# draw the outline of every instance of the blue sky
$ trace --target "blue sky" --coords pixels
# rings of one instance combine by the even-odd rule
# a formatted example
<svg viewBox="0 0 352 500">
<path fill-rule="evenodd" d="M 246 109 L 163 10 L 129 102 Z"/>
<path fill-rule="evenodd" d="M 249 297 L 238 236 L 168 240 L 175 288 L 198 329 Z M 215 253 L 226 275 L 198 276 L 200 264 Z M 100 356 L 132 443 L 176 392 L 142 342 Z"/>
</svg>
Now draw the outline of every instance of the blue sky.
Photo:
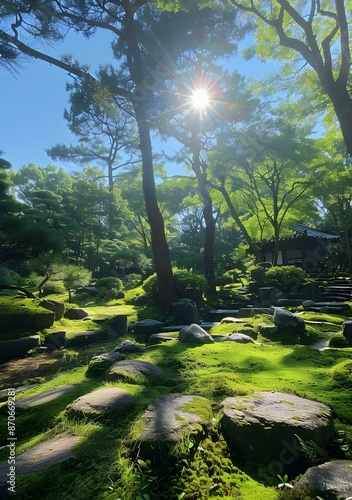
<svg viewBox="0 0 352 500">
<path fill-rule="evenodd" d="M 63 117 L 64 108 L 68 106 L 65 84 L 71 79 L 66 72 L 39 60 L 24 59 L 15 72 L 10 72 L 0 68 L 1 106 L 0 149 L 4 152 L 3 157 L 11 163 L 14 169 L 18 169 L 30 163 L 34 163 L 42 167 L 55 163 L 69 171 L 78 170 L 78 166 L 57 161 L 52 161 L 44 151 L 57 143 L 71 144 L 78 141 L 70 132 Z M 92 67 L 111 62 L 111 54 L 108 35 L 104 34 L 97 35 L 88 41 L 78 34 L 70 33 L 65 41 L 50 49 L 50 54 L 58 58 L 65 54 L 70 53 Z M 267 73 L 273 70 L 273 64 L 265 64 L 255 60 L 247 62 L 238 56 L 234 62 L 237 70 L 248 77 Z M 48 51 L 47 46 L 41 45 L 35 48 Z"/>
</svg>

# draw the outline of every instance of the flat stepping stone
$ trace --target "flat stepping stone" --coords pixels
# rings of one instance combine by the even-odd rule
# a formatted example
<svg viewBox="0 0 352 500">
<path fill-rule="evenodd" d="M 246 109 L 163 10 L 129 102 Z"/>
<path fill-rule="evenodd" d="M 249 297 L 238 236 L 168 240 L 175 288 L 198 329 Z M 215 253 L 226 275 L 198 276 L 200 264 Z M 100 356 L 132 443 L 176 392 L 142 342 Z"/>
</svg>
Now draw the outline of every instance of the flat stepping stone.
<svg viewBox="0 0 352 500">
<path fill-rule="evenodd" d="M 224 318 L 228 317 L 229 316 L 233 316 L 237 317 L 238 311 L 238 309 L 213 309 L 215 310 L 205 311 L 202 312 L 202 316 L 205 321 L 213 322 L 215 321 L 219 322 Z"/>
<path fill-rule="evenodd" d="M 119 388 L 103 388 L 87 394 L 77 399 L 67 407 L 67 411 L 70 416 L 87 417 L 101 417 L 125 414 L 131 411 L 135 406 L 135 402 L 128 392 Z"/>
<path fill-rule="evenodd" d="M 309 468 L 294 486 L 294 490 L 299 490 L 308 484 L 313 485 L 317 492 L 325 498 L 348 498 L 352 497 L 352 461 L 342 460 L 332 460 L 321 465 Z"/>
<path fill-rule="evenodd" d="M 150 345 L 155 345 L 168 341 L 173 340 L 177 340 L 178 336 L 178 332 L 169 332 L 169 334 L 163 333 L 152 334 L 149 338 L 148 343 Z"/>
<path fill-rule="evenodd" d="M 74 385 L 70 385 L 43 392 L 39 394 L 25 398 L 16 400 L 16 409 L 22 409 L 35 407 L 49 402 L 54 400 L 58 398 L 64 394 L 68 393 L 76 387 Z"/>
<path fill-rule="evenodd" d="M 230 341 L 240 343 L 254 343 L 253 339 L 250 336 L 243 333 L 232 333 L 224 338 L 224 341 Z"/>
<path fill-rule="evenodd" d="M 300 448 L 295 434 L 306 441 L 314 441 L 318 446 L 325 448 L 334 435 L 332 412 L 327 405 L 293 395 L 279 392 L 258 392 L 246 397 L 233 397 L 227 398 L 221 403 L 222 413 L 220 423 L 223 434 L 230 448 L 241 454 L 246 459 L 259 463 L 267 464 L 278 461 L 284 465 L 292 465 L 297 459 L 301 461 Z"/>
<path fill-rule="evenodd" d="M 145 319 L 135 323 L 134 328 L 134 333 L 137 334 L 141 334 L 150 335 L 156 333 L 160 333 L 162 328 L 166 325 L 162 322 L 152 319 Z"/>
<path fill-rule="evenodd" d="M 166 455 L 172 446 L 186 439 L 193 437 L 197 443 L 203 438 L 203 429 L 210 425 L 212 415 L 211 402 L 205 398 L 191 395 L 173 394 L 168 394 L 157 397 L 148 407 L 137 423 L 135 425 L 135 429 L 143 429 L 135 436 L 132 435 L 136 432 L 132 429 L 131 439 L 133 443 L 133 450 L 138 453 L 138 456 L 147 459 L 158 461 Z"/>
<path fill-rule="evenodd" d="M 109 340 L 109 332 L 105 330 L 89 330 L 87 331 L 83 331 L 75 334 L 75 335 L 66 341 L 66 347 L 70 348 L 71 347 L 78 347 L 88 345 L 92 343 L 105 341 Z"/>
<path fill-rule="evenodd" d="M 124 360 L 116 363 L 106 371 L 106 375 L 109 380 L 122 380 L 131 383 L 157 383 L 163 381 L 163 371 L 157 366 L 151 363 L 139 360 Z"/>
<path fill-rule="evenodd" d="M 79 436 L 59 436 L 43 442 L 26 451 L 21 454 L 16 456 L 16 476 L 22 476 L 40 471 L 67 460 L 74 455 L 74 447 L 79 441 Z M 9 465 L 7 461 L 0 464 L 0 486 L 5 487 L 7 480 L 7 474 L 9 474 Z"/>
<path fill-rule="evenodd" d="M 124 354 L 133 353 L 141 353 L 147 351 L 146 347 L 139 345 L 129 341 L 127 341 L 119 344 L 113 351 L 113 352 L 126 353 Z"/>
</svg>

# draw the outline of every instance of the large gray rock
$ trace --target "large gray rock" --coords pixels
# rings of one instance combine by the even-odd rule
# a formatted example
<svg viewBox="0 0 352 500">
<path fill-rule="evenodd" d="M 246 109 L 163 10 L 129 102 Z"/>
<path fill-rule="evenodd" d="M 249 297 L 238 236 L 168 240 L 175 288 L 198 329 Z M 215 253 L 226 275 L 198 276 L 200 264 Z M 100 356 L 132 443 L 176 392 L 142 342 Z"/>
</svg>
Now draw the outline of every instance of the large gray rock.
<svg viewBox="0 0 352 500">
<path fill-rule="evenodd" d="M 203 397 L 190 395 L 172 394 L 156 397 L 153 403 L 149 405 L 147 409 L 135 426 L 135 429 L 143 429 L 135 435 L 136 431 L 132 429 L 131 439 L 134 451 L 138 452 L 138 456 L 158 461 L 165 456 L 173 445 L 187 441 L 192 437 L 195 442 L 200 441 L 203 436 L 203 430 L 210 424 L 212 416 L 211 402 Z M 189 452 L 186 448 L 184 452 Z"/>
<path fill-rule="evenodd" d="M 139 360 L 125 360 L 123 361 L 119 361 L 114 364 L 107 370 L 106 375 L 109 380 L 118 380 L 127 381 L 130 383 L 153 384 L 162 382 L 163 378 L 163 373 L 161 369 L 155 365 L 151 363 Z"/>
<path fill-rule="evenodd" d="M 176 324 L 182 324 L 186 325 L 188 324 L 199 323 L 201 319 L 200 315 L 198 311 L 196 303 L 192 300 L 188 298 L 180 298 L 172 304 L 172 316 L 174 317 Z"/>
<path fill-rule="evenodd" d="M 323 496 L 324 499 L 348 498 L 352 497 L 352 461 L 342 460 L 336 460 L 313 467 L 309 468 L 306 472 L 294 486 L 294 490 L 299 490 L 308 485 L 312 485 L 316 490 L 318 494 Z"/>
<path fill-rule="evenodd" d="M 305 324 L 304 320 L 300 317 L 284 309 L 276 308 L 274 315 L 274 323 L 278 328 L 279 330 L 293 332 L 299 334 L 305 332 Z"/>
<path fill-rule="evenodd" d="M 112 329 L 119 335 L 123 335 L 127 333 L 128 329 L 128 315 L 124 314 L 124 315 L 119 314 L 121 315 L 116 315 L 113 319 L 111 325 Z"/>
<path fill-rule="evenodd" d="M 45 308 L 55 313 L 55 321 L 57 321 L 64 317 L 65 310 L 65 306 L 63 302 L 61 302 L 51 299 L 43 299 L 39 304 L 40 306 Z"/>
<path fill-rule="evenodd" d="M 22 338 L 4 341 L 0 341 L 0 363 L 13 359 L 17 359 L 25 357 L 28 352 L 29 351 L 39 346 L 40 344 L 40 338 L 38 334 L 34 336 L 24 337 Z"/>
<path fill-rule="evenodd" d="M 342 326 L 342 333 L 346 339 L 349 346 L 352 346 L 352 321 L 350 320 L 346 321 L 345 321 Z"/>
<path fill-rule="evenodd" d="M 46 347 L 51 351 L 60 349 L 65 346 L 66 342 L 66 331 L 62 330 L 62 331 L 55 332 L 46 336 L 44 340 L 44 347 Z"/>
<path fill-rule="evenodd" d="M 67 407 L 67 411 L 70 416 L 87 417 L 95 418 L 125 414 L 133 410 L 135 406 L 135 402 L 128 392 L 120 388 L 104 388 L 92 392 L 80 397 L 74 401 Z"/>
<path fill-rule="evenodd" d="M 214 343 L 214 339 L 202 328 L 196 324 L 192 324 L 185 327 L 180 330 L 178 340 L 183 343 L 206 344 Z"/>
<path fill-rule="evenodd" d="M 281 465 L 280 474 L 286 466 L 292 465 L 300 456 L 300 447 L 295 434 L 306 441 L 311 440 L 324 449 L 334 434 L 332 413 L 329 407 L 323 404 L 293 395 L 279 392 L 259 392 L 249 396 L 226 398 L 221 404 L 222 410 L 220 423 L 223 434 L 229 446 L 234 449 L 246 459 L 256 462 L 267 464 L 271 462 Z"/>
<path fill-rule="evenodd" d="M 156 333 L 160 333 L 162 330 L 163 325 L 164 327 L 164 323 L 153 319 L 145 319 L 135 323 L 134 328 L 134 333 L 137 334 L 141 334 L 150 335 Z"/>
<path fill-rule="evenodd" d="M 88 316 L 88 314 L 84 309 L 78 308 L 70 308 L 65 312 L 64 316 L 66 319 L 77 320 L 82 319 Z"/>
</svg>

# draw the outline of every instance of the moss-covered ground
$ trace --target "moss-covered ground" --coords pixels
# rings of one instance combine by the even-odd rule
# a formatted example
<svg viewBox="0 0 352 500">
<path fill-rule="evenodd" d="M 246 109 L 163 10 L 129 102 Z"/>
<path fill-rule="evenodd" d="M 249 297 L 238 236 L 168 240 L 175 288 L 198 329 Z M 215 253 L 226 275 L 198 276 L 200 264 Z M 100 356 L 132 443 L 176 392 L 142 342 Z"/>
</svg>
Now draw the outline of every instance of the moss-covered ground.
<svg viewBox="0 0 352 500">
<path fill-rule="evenodd" d="M 219 404 L 225 397 L 248 394 L 254 391 L 282 391 L 322 402 L 332 407 L 336 429 L 344 430 L 344 440 L 352 444 L 352 348 L 321 350 L 311 349 L 318 339 L 327 338 L 340 331 L 344 317 L 308 313 L 303 317 L 312 323 L 307 324 L 308 335 L 296 338 L 289 334 L 267 338 L 256 335 L 256 344 L 242 344 L 222 342 L 201 346 L 182 344 L 175 339 L 149 348 L 138 358 L 158 365 L 165 373 L 165 382 L 155 387 L 116 382 L 112 383 L 86 376 L 87 366 L 93 354 L 112 351 L 118 341 L 97 344 L 78 349 L 63 350 L 46 356 L 51 362 L 32 389 L 18 393 L 17 399 L 37 394 L 50 389 L 73 384 L 75 389 L 52 402 L 16 413 L 17 454 L 55 435 L 64 434 L 78 435 L 81 439 L 73 458 L 46 470 L 17 479 L 17 499 L 41 498 L 46 500 L 91 499 L 128 500 L 143 499 L 242 499 L 246 500 L 316 499 L 314 492 L 292 493 L 278 489 L 279 479 L 269 474 L 264 465 L 248 463 L 231 454 L 219 432 L 217 424 Z M 208 434 L 198 447 L 191 442 L 184 445 L 183 450 L 155 471 L 149 462 L 131 458 L 126 437 L 139 416 L 156 396 L 172 392 L 204 396 L 213 402 L 214 418 Z M 65 409 L 74 399 L 95 389 L 116 386 L 126 389 L 136 400 L 136 409 L 128 417 L 104 421 L 76 421 L 69 418 Z M 121 300 L 105 304 L 95 304 L 90 298 L 82 299 L 77 305 L 84 306 L 92 319 L 110 318 L 117 314 L 128 314 L 130 326 L 134 321 L 148 317 L 163 319 L 159 310 L 133 306 Z M 42 336 L 64 328 L 69 336 L 78 331 L 99 328 L 94 322 L 60 320 L 53 328 L 40 332 Z M 0 446 L 6 446 L 7 431 L 6 394 L 0 404 Z M 214 327 L 209 332 L 213 335 L 223 335 L 244 329 L 241 325 L 226 324 Z M 247 328 L 257 332 L 261 323 L 271 324 L 270 315 L 246 319 Z M 4 376 L 0 389 L 28 382 L 23 378 L 5 379 L 5 371 L 0 371 Z M 8 450 L 4 447 L 0 452 L 0 461 L 7 460 Z M 122 340 L 142 341 L 128 333 Z M 351 451 L 343 452 L 343 458 L 352 459 Z M 288 481 L 293 482 L 298 478 L 290 477 Z"/>
</svg>

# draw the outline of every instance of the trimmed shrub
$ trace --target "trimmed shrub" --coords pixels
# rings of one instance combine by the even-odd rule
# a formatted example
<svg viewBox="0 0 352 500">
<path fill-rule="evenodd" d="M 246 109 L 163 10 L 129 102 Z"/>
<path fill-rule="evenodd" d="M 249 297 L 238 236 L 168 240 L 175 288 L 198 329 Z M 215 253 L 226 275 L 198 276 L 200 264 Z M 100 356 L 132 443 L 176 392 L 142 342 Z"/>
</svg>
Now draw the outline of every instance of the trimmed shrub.
<svg viewBox="0 0 352 500">
<path fill-rule="evenodd" d="M 225 272 L 221 275 L 216 276 L 216 285 L 220 287 L 221 288 L 227 285 L 234 283 L 233 273 L 232 275 L 231 272 L 227 271 L 228 272 Z"/>
<path fill-rule="evenodd" d="M 177 293 L 180 297 L 186 289 L 196 289 L 203 292 L 207 289 L 207 284 L 204 276 L 197 274 L 184 270 L 175 270 L 173 271 Z M 153 274 L 145 280 L 142 286 L 144 291 L 150 294 L 154 297 L 157 297 L 158 293 L 158 288 L 157 275 Z"/>
<path fill-rule="evenodd" d="M 43 287 L 43 295 L 47 295 L 63 293 L 66 291 L 64 284 L 60 281 L 56 282 L 47 282 Z"/>
<path fill-rule="evenodd" d="M 131 289 L 136 287 L 140 285 L 142 281 L 142 276 L 139 274 L 136 273 L 132 273 L 125 276 L 122 281 L 125 289 Z"/>
<path fill-rule="evenodd" d="M 337 334 L 332 337 L 329 342 L 329 347 L 341 348 L 348 347 L 348 342 L 346 338 L 343 334 L 339 333 L 341 334 Z"/>
<path fill-rule="evenodd" d="M 293 266 L 277 266 L 271 268 L 267 270 L 265 276 L 265 280 L 269 286 L 274 286 L 284 291 L 290 292 L 298 289 L 306 280 L 307 276 L 304 270 L 300 268 Z"/>
<path fill-rule="evenodd" d="M 332 378 L 333 386 L 343 389 L 352 388 L 352 363 L 351 359 L 338 364 L 333 368 L 332 368 L 330 373 Z"/>
<path fill-rule="evenodd" d="M 121 291 L 123 287 L 122 282 L 119 278 L 113 277 L 106 277 L 100 279 L 96 281 L 95 286 L 97 290 L 97 295 L 98 299 L 109 300 L 116 298 L 118 298 Z"/>
</svg>

